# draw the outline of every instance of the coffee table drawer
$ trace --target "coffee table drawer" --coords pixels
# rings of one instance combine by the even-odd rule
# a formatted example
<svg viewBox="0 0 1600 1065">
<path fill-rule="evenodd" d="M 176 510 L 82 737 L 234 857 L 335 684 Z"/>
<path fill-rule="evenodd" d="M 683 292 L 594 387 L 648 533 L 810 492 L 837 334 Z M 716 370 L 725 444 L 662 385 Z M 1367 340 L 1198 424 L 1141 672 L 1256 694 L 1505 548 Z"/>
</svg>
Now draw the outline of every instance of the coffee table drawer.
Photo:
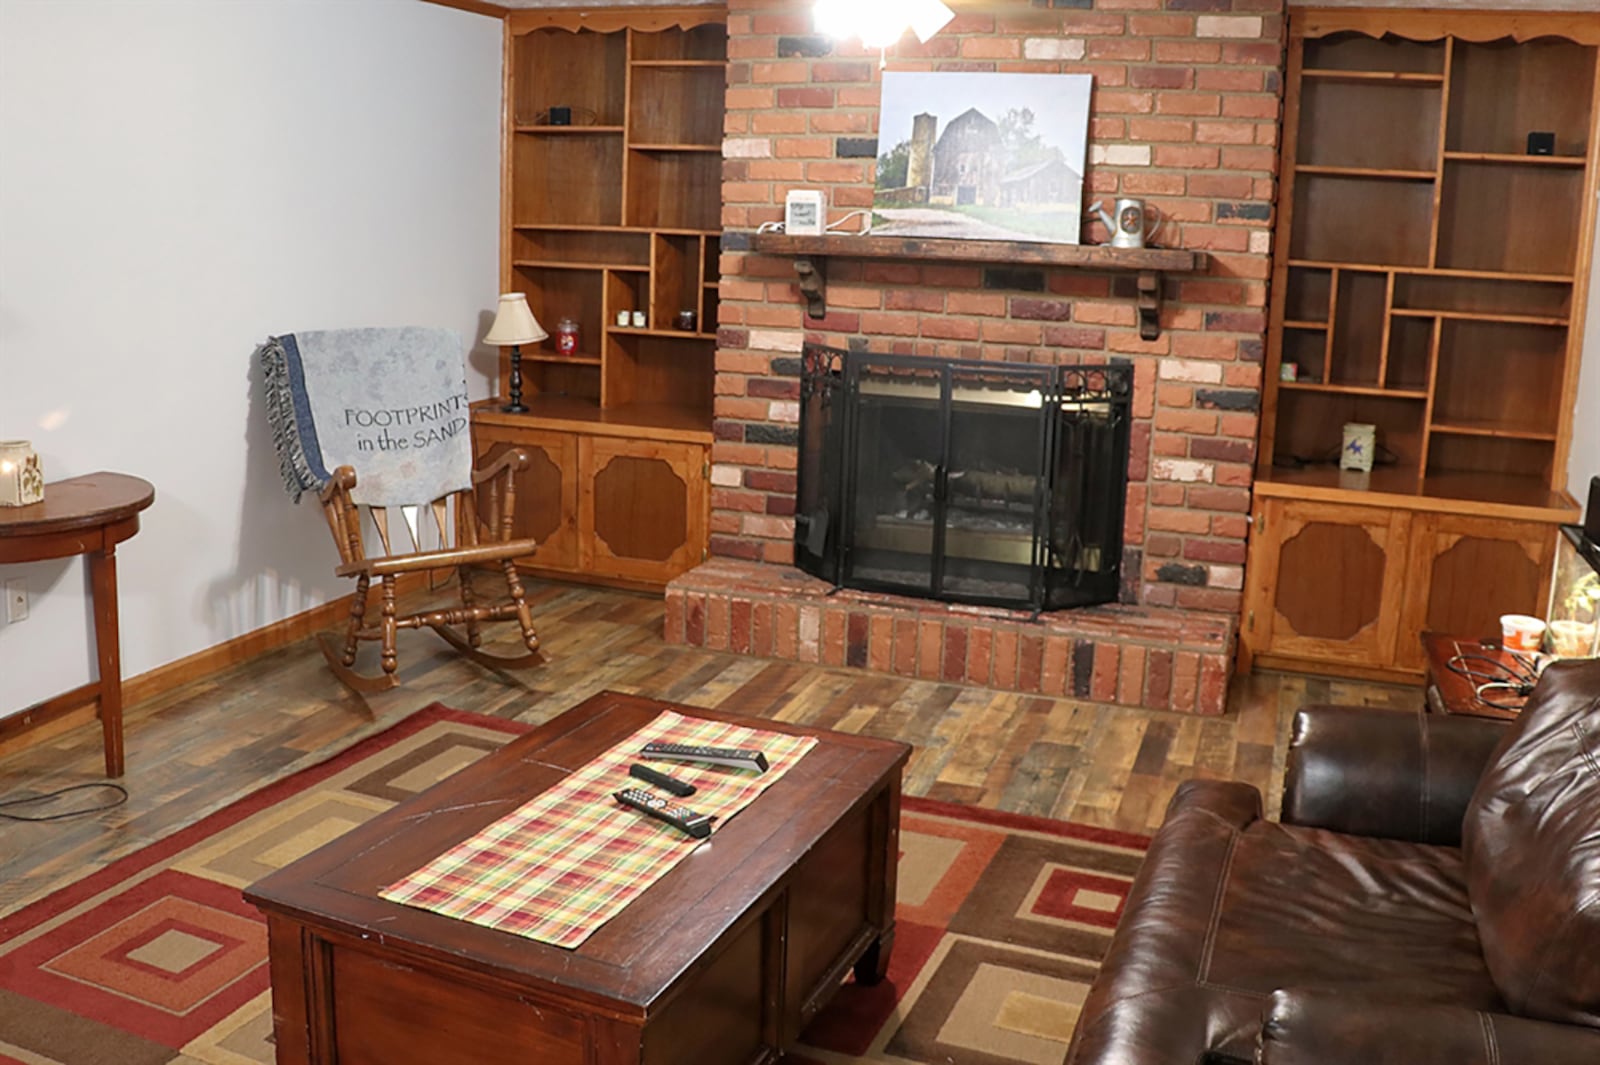
<svg viewBox="0 0 1600 1065">
<path fill-rule="evenodd" d="M 404 1062 L 425 1062 L 431 1065 L 481 1065 L 486 1062 L 525 1061 L 533 1051 L 540 1065 L 584 1065 L 586 1024 L 582 1018 L 547 1007 L 536 1008 L 519 1000 L 459 981 L 446 971 L 425 972 L 395 960 L 383 960 L 353 949 L 330 945 L 332 1041 L 338 1065 L 393 1065 Z"/>
</svg>

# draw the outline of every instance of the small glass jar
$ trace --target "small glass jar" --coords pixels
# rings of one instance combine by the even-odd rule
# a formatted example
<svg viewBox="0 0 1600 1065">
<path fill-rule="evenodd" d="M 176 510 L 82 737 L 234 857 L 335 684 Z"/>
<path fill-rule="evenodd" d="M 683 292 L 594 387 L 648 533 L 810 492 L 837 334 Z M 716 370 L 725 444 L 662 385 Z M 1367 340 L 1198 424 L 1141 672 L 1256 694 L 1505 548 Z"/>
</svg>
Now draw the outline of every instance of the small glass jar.
<svg viewBox="0 0 1600 1065">
<path fill-rule="evenodd" d="M 559 354 L 569 357 L 574 356 L 578 353 L 579 345 L 579 327 L 577 322 L 569 317 L 564 317 L 557 323 L 555 331 L 556 348 Z"/>
</svg>

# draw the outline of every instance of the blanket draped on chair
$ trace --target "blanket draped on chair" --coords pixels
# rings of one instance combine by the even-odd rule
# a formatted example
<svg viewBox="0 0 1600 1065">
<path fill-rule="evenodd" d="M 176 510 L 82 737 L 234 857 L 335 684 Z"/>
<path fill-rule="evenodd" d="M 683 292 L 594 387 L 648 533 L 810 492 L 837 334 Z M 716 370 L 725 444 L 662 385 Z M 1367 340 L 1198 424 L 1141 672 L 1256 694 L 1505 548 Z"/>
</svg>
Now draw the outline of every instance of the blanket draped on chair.
<svg viewBox="0 0 1600 1065">
<path fill-rule="evenodd" d="M 468 428 L 469 416 L 461 341 L 456 333 L 447 329 L 408 327 L 351 329 L 299 332 L 270 338 L 255 351 L 264 368 L 267 411 L 286 489 L 297 502 L 304 491 L 320 492 L 340 465 L 353 466 L 360 481 L 352 497 L 360 504 L 382 507 L 419 504 L 470 486 L 472 459 Z"/>
</svg>

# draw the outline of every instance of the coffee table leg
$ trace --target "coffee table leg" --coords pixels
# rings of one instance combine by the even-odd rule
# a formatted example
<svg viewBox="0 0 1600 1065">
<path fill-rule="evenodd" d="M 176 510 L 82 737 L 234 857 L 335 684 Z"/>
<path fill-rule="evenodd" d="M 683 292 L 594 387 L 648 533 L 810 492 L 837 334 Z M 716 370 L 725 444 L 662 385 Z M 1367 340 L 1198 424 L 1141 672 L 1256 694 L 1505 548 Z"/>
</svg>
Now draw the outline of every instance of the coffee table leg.
<svg viewBox="0 0 1600 1065">
<path fill-rule="evenodd" d="M 871 944 L 856 963 L 853 970 L 855 982 L 864 986 L 873 986 L 881 982 L 886 976 L 894 940 L 894 929 L 892 925 Z"/>
</svg>

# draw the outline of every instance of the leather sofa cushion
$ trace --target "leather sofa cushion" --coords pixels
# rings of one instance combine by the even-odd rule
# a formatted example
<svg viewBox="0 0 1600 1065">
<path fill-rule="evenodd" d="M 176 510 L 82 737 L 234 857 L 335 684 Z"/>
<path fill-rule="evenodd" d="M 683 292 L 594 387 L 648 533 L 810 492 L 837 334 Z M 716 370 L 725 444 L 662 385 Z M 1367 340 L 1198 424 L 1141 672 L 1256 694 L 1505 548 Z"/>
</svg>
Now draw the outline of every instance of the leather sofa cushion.
<svg viewBox="0 0 1600 1065">
<path fill-rule="evenodd" d="M 1462 829 L 1468 889 L 1488 968 L 1512 1012 L 1548 1020 L 1600 1027 L 1600 802 L 1600 662 L 1563 662 L 1551 666 L 1498 748 L 1470 801 Z"/>
<path fill-rule="evenodd" d="M 1192 781 L 1180 786 L 1134 884 L 1113 946 L 1082 1010 L 1070 1061 L 1193 1065 L 1198 1047 L 1251 1059 L 1268 995 L 1282 986 L 1495 1010 L 1504 1008 L 1481 958 L 1458 850 L 1414 843 L 1347 836 L 1323 830 L 1280 825 L 1262 819 L 1259 792 L 1236 782 Z"/>
</svg>

